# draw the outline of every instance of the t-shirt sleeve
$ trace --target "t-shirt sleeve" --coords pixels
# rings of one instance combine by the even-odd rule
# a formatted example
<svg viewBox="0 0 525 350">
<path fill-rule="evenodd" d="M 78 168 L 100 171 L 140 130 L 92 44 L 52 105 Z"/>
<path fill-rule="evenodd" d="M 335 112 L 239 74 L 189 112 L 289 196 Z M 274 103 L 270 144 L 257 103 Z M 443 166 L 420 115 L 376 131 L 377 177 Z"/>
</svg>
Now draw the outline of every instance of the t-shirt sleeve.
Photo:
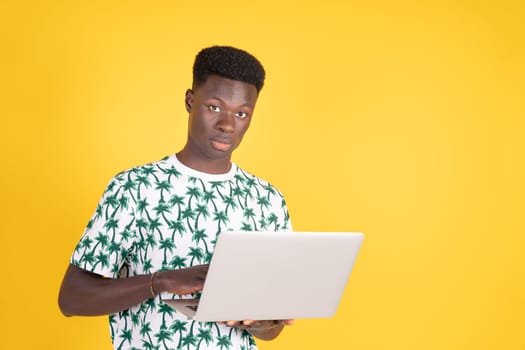
<svg viewBox="0 0 525 350">
<path fill-rule="evenodd" d="M 107 277 L 113 278 L 117 277 L 120 269 L 125 261 L 132 246 L 135 235 L 134 230 L 134 212 L 133 197 L 125 187 L 122 175 L 117 175 L 109 183 L 99 203 L 71 257 L 70 262 L 74 265 L 85 270 Z"/>
<path fill-rule="evenodd" d="M 292 224 L 290 218 L 289 212 L 284 197 L 281 196 L 282 200 L 281 205 L 283 213 L 283 230 L 286 231 L 292 231 Z"/>
<path fill-rule="evenodd" d="M 271 228 L 273 225 L 273 230 L 278 231 L 292 231 L 292 225 L 289 213 L 284 196 L 278 189 L 271 185 L 267 186 L 270 190 L 271 195 L 270 200 L 272 211 L 267 219 L 269 222 Z"/>
</svg>

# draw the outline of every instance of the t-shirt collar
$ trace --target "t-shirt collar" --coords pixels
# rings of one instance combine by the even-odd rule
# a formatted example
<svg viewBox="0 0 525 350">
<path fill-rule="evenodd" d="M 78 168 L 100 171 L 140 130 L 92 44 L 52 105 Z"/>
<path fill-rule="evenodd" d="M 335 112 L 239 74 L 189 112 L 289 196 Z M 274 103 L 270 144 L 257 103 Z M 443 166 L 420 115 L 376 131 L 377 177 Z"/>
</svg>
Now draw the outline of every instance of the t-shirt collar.
<svg viewBox="0 0 525 350">
<path fill-rule="evenodd" d="M 237 165 L 232 162 L 231 167 L 228 172 L 221 174 L 211 174 L 199 171 L 189 167 L 180 162 L 175 153 L 168 158 L 168 162 L 172 164 L 182 173 L 188 176 L 199 178 L 203 180 L 215 182 L 216 181 L 227 181 L 233 178 L 237 170 Z"/>
</svg>

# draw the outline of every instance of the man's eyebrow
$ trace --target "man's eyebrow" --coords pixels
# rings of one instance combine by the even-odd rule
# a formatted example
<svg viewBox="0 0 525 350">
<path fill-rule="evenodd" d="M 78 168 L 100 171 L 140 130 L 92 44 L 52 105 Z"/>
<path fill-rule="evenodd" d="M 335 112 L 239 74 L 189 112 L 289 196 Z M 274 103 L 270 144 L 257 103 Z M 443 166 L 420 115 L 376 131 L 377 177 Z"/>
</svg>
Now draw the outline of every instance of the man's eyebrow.
<svg viewBox="0 0 525 350">
<path fill-rule="evenodd" d="M 219 97 L 215 96 L 212 96 L 208 99 L 213 100 L 217 100 L 224 104 L 227 104 L 224 100 Z M 242 107 L 246 107 L 253 108 L 253 105 L 248 102 L 247 102 L 240 105 Z"/>
<path fill-rule="evenodd" d="M 220 97 L 214 96 L 212 96 L 208 99 L 213 99 L 218 100 L 223 103 L 224 103 L 224 99 L 223 101 Z"/>
</svg>

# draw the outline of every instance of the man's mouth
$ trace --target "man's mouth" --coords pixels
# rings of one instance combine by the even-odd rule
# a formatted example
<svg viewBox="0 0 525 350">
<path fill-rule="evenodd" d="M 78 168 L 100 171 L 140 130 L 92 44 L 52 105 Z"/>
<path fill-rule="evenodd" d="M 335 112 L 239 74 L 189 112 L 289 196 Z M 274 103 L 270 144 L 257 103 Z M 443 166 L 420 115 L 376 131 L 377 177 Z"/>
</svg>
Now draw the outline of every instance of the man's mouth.
<svg viewBox="0 0 525 350">
<path fill-rule="evenodd" d="M 223 142 L 216 140 L 211 140 L 211 143 L 214 148 L 220 151 L 227 151 L 231 148 L 231 144 L 229 143 Z"/>
</svg>

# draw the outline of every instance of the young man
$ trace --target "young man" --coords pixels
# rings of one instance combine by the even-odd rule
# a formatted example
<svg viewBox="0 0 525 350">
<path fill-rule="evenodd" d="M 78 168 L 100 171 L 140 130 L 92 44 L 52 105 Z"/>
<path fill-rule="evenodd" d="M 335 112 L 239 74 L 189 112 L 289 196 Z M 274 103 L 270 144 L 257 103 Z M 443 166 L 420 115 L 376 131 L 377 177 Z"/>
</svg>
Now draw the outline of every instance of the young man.
<svg viewBox="0 0 525 350">
<path fill-rule="evenodd" d="M 133 168 L 116 175 L 111 181 L 72 256 L 60 290 L 59 304 L 64 315 L 108 315 L 114 349 L 256 349 L 253 336 L 267 340 L 277 337 L 285 325 L 292 321 L 266 321 L 234 320 L 218 323 L 204 323 L 193 321 L 161 302 L 162 298 L 178 298 L 201 291 L 217 235 L 224 230 L 245 230 L 274 231 L 291 229 L 287 208 L 280 192 L 273 186 L 241 169 L 231 162 L 231 154 L 241 141 L 250 124 L 258 96 L 264 82 L 265 72 L 258 60 L 247 52 L 230 47 L 215 46 L 203 50 L 197 55 L 193 69 L 193 87 L 186 91 L 185 104 L 189 117 L 187 142 L 180 152 L 156 162 Z"/>
</svg>

